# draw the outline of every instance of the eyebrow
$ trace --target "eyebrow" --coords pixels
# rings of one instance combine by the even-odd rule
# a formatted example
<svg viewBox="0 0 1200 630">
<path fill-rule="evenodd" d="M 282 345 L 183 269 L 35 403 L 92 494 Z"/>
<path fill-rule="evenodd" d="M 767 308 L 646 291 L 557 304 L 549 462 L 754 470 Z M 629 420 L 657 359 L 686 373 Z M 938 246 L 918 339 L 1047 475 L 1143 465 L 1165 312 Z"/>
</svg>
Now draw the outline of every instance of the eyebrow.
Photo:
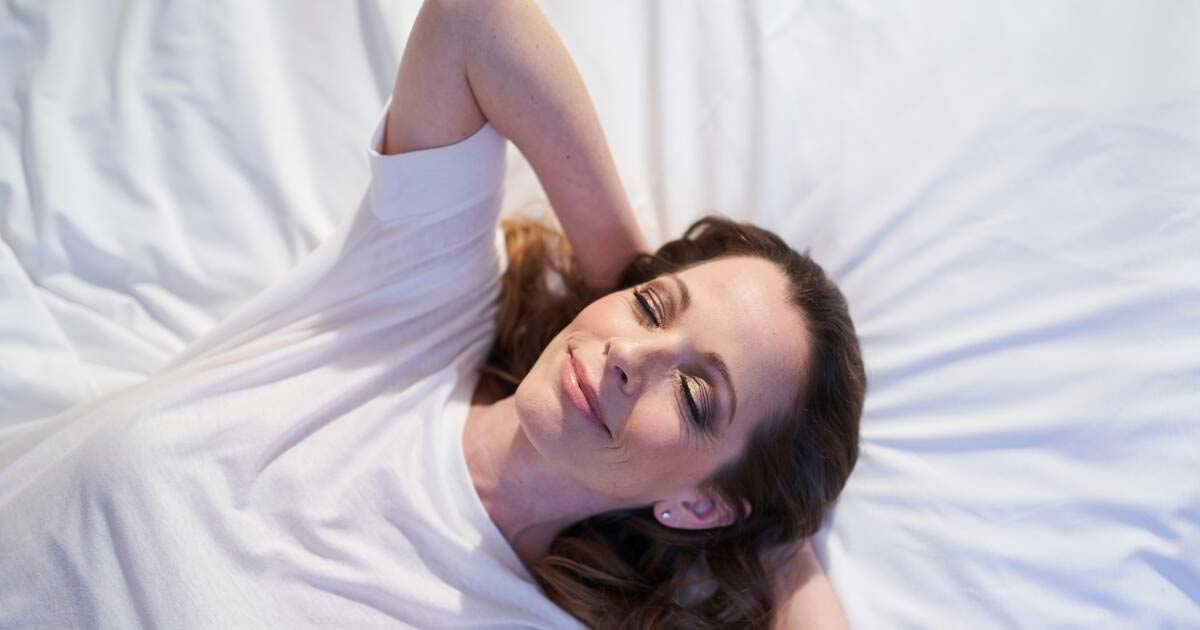
<svg viewBox="0 0 1200 630">
<path fill-rule="evenodd" d="M 722 376 L 728 389 L 730 404 L 728 425 L 731 425 L 737 406 L 737 394 L 728 367 L 720 355 L 715 352 L 710 351 L 704 353 L 705 360 L 712 369 Z M 673 280 L 680 294 L 680 303 L 677 315 L 681 314 L 686 311 L 691 302 L 690 292 L 687 286 L 677 274 L 670 272 L 662 274 Z"/>
</svg>

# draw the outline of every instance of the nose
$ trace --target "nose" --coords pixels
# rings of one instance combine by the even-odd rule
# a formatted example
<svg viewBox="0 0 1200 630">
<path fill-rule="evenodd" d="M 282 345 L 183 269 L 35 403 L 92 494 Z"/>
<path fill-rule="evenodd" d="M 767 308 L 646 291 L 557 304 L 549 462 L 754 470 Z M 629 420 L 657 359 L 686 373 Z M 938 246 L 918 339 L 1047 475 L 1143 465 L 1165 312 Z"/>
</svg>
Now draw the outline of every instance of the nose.
<svg viewBox="0 0 1200 630">
<path fill-rule="evenodd" d="M 627 395 L 636 395 L 649 376 L 656 373 L 663 372 L 676 354 L 673 341 L 663 336 L 653 340 L 618 337 L 610 338 L 605 344 L 604 352 L 606 373 L 615 381 L 622 392 Z"/>
</svg>

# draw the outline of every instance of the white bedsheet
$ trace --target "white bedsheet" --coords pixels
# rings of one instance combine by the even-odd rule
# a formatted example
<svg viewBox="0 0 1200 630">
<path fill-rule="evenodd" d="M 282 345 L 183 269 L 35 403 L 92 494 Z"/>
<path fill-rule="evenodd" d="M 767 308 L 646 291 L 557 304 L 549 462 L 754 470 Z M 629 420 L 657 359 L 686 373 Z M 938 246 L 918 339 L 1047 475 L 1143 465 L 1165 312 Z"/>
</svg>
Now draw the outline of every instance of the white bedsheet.
<svg viewBox="0 0 1200 630">
<path fill-rule="evenodd" d="M 1200 5 L 1180 2 L 1041 3 L 743 2 L 666 3 L 542 1 L 587 82 L 639 219 L 654 242 L 676 236 L 694 219 L 711 210 L 773 228 L 829 268 L 846 292 L 861 336 L 870 378 L 860 463 L 816 548 L 855 627 L 1200 627 L 1200 36 Z M 295 3 L 8 1 L 0 14 L 0 422 L 40 417 L 142 379 L 297 262 L 354 209 L 367 183 L 367 166 L 360 149 L 386 96 L 419 2 Z M 543 196 L 532 172 L 511 147 L 506 209 Z"/>
</svg>

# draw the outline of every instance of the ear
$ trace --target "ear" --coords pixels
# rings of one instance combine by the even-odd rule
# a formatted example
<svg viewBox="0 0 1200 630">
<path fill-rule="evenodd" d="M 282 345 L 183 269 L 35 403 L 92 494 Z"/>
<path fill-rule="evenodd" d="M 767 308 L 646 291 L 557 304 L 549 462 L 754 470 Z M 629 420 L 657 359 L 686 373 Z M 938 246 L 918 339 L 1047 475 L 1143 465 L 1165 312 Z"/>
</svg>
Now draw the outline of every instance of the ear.
<svg viewBox="0 0 1200 630">
<path fill-rule="evenodd" d="M 659 523 L 672 528 L 693 530 L 723 527 L 732 524 L 736 519 L 736 514 L 726 502 L 703 495 L 696 495 L 687 499 L 657 502 L 654 506 L 654 514 Z M 747 514 L 752 510 L 748 501 L 742 500 Z"/>
</svg>

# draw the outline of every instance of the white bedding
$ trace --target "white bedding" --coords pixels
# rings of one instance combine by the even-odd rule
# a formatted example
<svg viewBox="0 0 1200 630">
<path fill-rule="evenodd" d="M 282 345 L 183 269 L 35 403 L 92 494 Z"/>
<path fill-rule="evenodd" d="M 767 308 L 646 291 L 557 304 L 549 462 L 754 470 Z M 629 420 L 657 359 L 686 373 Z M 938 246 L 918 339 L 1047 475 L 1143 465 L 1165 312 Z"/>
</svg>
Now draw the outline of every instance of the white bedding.
<svg viewBox="0 0 1200 630">
<path fill-rule="evenodd" d="M 864 347 L 870 381 L 860 462 L 816 549 L 855 627 L 1200 627 L 1200 35 L 1200 5 L 1180 2 L 1043 3 L 745 2 L 663 3 L 544 0 L 542 5 L 585 77 L 639 219 L 653 242 L 672 237 L 708 210 L 763 224 L 822 262 L 846 292 Z M 361 148 L 388 93 L 418 2 L 267 3 L 29 2 L 9 1 L 0 10 L 0 419 L 12 423 L 46 415 L 143 379 L 302 258 L 356 207 L 369 177 Z M 507 210 L 543 196 L 531 171 L 510 146 Z"/>
</svg>

